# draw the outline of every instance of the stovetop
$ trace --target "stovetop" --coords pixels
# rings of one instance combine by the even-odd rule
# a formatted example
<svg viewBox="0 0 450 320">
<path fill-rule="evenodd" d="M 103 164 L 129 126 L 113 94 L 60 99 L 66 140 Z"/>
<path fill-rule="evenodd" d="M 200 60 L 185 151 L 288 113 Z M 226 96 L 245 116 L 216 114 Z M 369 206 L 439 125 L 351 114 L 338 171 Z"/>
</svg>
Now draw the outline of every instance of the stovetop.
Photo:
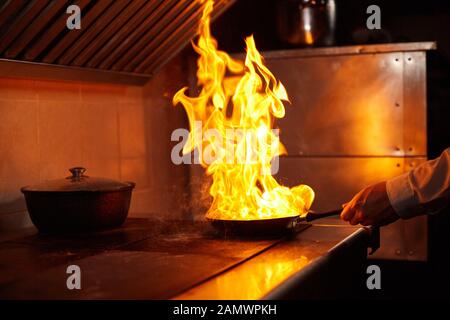
<svg viewBox="0 0 450 320">
<path fill-rule="evenodd" d="M 282 237 L 267 239 L 255 239 L 225 238 L 217 233 L 205 222 L 171 221 L 160 221 L 145 219 L 129 218 L 123 227 L 114 230 L 74 235 L 56 236 L 35 234 L 16 238 L 8 241 L 0 242 L 0 297 L 11 299 L 166 299 L 184 295 L 192 290 L 203 286 L 231 275 L 233 284 L 237 279 L 248 279 L 256 283 L 246 283 L 250 291 L 252 285 L 264 284 L 273 286 L 282 281 L 291 273 L 297 271 L 357 229 L 337 227 L 340 231 L 333 236 L 331 240 L 322 233 L 322 241 L 299 237 L 289 240 Z M 69 265 L 76 265 L 80 267 L 82 276 L 82 290 L 68 290 L 66 284 L 68 275 L 66 271 Z M 254 262 L 258 262 L 262 257 L 264 261 L 248 269 Z M 239 289 L 235 294 L 244 293 L 244 289 Z M 230 287 L 229 280 L 221 283 Z M 235 274 L 243 268 L 245 273 Z M 257 279 L 270 276 L 274 279 Z M 273 256 L 281 248 L 281 254 Z M 262 296 L 265 292 L 253 292 Z M 228 293 L 235 291 L 229 288 Z"/>
</svg>

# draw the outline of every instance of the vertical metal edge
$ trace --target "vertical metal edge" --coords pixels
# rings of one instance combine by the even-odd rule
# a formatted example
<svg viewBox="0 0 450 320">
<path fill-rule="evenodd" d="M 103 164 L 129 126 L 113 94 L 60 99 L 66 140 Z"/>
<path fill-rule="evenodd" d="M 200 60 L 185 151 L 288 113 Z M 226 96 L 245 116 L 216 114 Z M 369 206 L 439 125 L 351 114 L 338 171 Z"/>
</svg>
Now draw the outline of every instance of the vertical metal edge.
<svg viewBox="0 0 450 320">
<path fill-rule="evenodd" d="M 404 141 L 405 155 L 410 155 L 427 156 L 427 143 L 426 134 L 427 130 L 426 123 L 426 108 L 427 104 L 426 99 L 426 53 L 423 51 L 418 51 L 414 52 L 407 52 L 403 53 L 403 66 L 404 96 L 403 100 L 404 118 Z"/>
<path fill-rule="evenodd" d="M 405 115 L 404 119 L 405 123 L 404 128 L 404 140 L 405 154 L 420 154 L 427 157 L 427 115 L 426 78 L 426 51 L 412 51 L 404 53 L 404 109 Z M 404 241 L 406 260 L 427 261 L 428 257 L 428 216 L 421 216 L 405 222 Z M 405 164 L 405 172 L 413 168 L 425 160 L 406 159 Z"/>
<path fill-rule="evenodd" d="M 428 216 L 421 216 L 406 220 L 399 220 L 389 225 L 385 226 L 380 229 L 380 249 L 368 258 L 370 259 L 393 260 L 416 261 L 427 261 L 428 254 L 427 245 L 428 226 L 427 226 Z M 400 159 L 402 167 L 401 168 L 404 173 L 412 168 L 411 163 L 415 166 L 426 161 L 426 157 L 417 156 L 413 157 L 405 157 Z"/>
</svg>

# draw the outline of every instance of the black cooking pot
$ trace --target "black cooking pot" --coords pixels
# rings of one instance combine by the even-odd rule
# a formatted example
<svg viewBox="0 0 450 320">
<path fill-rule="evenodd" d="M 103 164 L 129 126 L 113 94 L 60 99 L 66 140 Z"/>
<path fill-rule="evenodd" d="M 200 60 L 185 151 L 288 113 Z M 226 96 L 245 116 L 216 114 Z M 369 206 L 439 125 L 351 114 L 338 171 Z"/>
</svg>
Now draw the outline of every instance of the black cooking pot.
<svg viewBox="0 0 450 320">
<path fill-rule="evenodd" d="M 40 232 L 51 233 L 60 233 L 88 231 L 117 227 L 123 224 L 128 214 L 132 191 L 135 186 L 134 182 L 120 182 L 108 179 L 91 177 L 84 175 L 86 168 L 76 167 L 69 170 L 73 175 L 63 179 L 47 181 L 36 185 L 23 187 L 21 190 L 24 194 L 28 211 L 31 219 Z"/>
</svg>

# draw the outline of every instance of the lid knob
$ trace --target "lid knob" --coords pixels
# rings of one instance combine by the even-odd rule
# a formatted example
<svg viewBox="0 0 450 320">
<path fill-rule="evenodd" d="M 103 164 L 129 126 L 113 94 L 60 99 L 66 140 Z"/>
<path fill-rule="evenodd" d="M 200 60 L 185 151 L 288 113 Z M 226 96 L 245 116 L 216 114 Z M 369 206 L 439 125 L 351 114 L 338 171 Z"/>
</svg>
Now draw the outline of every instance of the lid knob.
<svg viewBox="0 0 450 320">
<path fill-rule="evenodd" d="M 74 168 L 70 168 L 69 170 L 72 174 L 71 178 L 70 176 L 69 178 L 78 179 L 84 177 L 84 175 L 83 175 L 86 170 L 86 168 L 82 167 L 72 167 Z"/>
</svg>

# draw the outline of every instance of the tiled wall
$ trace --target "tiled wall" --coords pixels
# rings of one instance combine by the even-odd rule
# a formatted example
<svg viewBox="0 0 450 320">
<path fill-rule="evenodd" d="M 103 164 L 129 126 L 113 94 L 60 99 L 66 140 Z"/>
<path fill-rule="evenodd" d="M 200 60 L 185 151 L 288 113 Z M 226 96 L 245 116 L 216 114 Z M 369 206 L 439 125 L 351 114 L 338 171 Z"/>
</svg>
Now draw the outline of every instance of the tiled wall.
<svg viewBox="0 0 450 320">
<path fill-rule="evenodd" d="M 137 187 L 134 192 L 130 213 L 136 216 L 147 216 L 159 211 L 163 214 L 177 214 L 176 209 L 166 203 L 174 203 L 167 192 L 161 192 L 160 186 L 182 192 L 184 182 L 184 169 L 171 167 L 170 160 L 170 127 L 182 125 L 184 119 L 180 112 L 171 106 L 171 98 L 175 89 L 182 86 L 182 66 L 172 66 L 161 72 L 144 87 L 103 84 L 23 79 L 0 78 L 0 232 L 10 231 L 30 224 L 20 187 L 48 179 L 62 178 L 68 175 L 67 169 L 73 166 L 85 166 L 89 175 L 137 182 Z M 167 79 L 171 85 L 160 83 L 158 79 Z"/>
</svg>

